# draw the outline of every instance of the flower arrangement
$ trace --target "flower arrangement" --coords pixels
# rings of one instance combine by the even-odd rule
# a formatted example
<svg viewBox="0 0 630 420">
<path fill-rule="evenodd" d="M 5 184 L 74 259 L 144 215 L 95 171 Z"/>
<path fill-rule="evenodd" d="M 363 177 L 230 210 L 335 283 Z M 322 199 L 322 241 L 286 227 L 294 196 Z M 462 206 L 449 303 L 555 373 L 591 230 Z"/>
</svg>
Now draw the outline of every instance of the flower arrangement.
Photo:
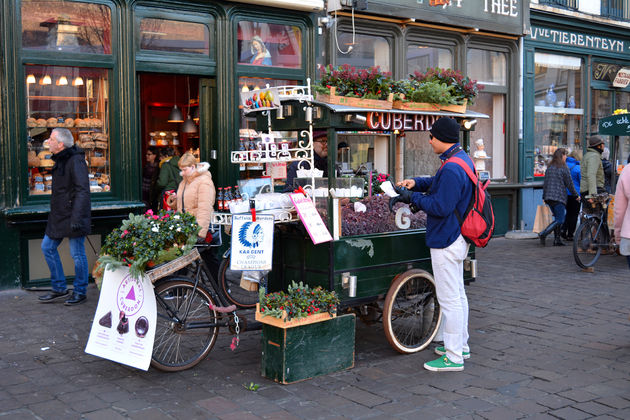
<svg viewBox="0 0 630 420">
<path fill-rule="evenodd" d="M 369 190 L 370 186 L 370 175 L 371 177 L 371 194 L 380 194 L 385 193 L 381 188 L 381 184 L 386 181 L 391 179 L 390 174 L 377 173 L 375 172 L 365 176 L 365 184 L 364 182 L 365 188 L 364 195 L 366 196 L 371 195 Z"/>
<path fill-rule="evenodd" d="M 613 115 L 626 114 L 628 113 L 628 110 L 625 108 L 619 108 L 614 111 Z"/>
<path fill-rule="evenodd" d="M 449 69 L 437 68 L 430 68 L 424 73 L 416 71 L 410 78 L 422 85 L 430 82 L 434 85 L 433 90 L 437 89 L 438 84 L 440 89 L 444 90 L 444 84 L 449 92 L 450 98 L 446 94 L 441 103 L 464 104 L 466 99 L 468 104 L 473 104 L 479 91 L 483 89 L 483 85 L 478 84 L 476 80 L 473 80 L 468 77 L 464 77 L 460 72 Z"/>
<path fill-rule="evenodd" d="M 333 68 L 330 64 L 321 69 L 320 80 L 312 86 L 316 93 L 329 94 L 332 87 L 335 87 L 335 93 L 340 96 L 352 97 L 366 99 L 370 99 L 387 100 L 391 90 L 392 81 L 390 72 L 380 72 L 380 66 L 357 70 L 355 67 L 346 64 Z"/>
<path fill-rule="evenodd" d="M 336 314 L 339 299 L 334 291 L 330 292 L 323 289 L 321 287 L 311 288 L 307 285 L 293 281 L 289 287 L 287 292 L 277 292 L 266 294 L 265 288 L 261 287 L 259 291 L 259 306 L 261 315 L 274 317 L 282 320 L 286 311 L 286 317 L 285 321 L 304 318 L 308 316 L 327 312 L 332 315 Z"/>
<path fill-rule="evenodd" d="M 98 260 L 99 266 L 112 270 L 125 265 L 129 267 L 130 274 L 136 278 L 144 274 L 147 268 L 175 259 L 191 250 L 197 239 L 197 234 L 200 228 L 196 221 L 194 216 L 188 213 L 178 213 L 163 210 L 156 214 L 150 210 L 142 215 L 129 214 L 129 218 L 123 221 L 121 226 L 110 233 L 106 238 Z"/>
</svg>

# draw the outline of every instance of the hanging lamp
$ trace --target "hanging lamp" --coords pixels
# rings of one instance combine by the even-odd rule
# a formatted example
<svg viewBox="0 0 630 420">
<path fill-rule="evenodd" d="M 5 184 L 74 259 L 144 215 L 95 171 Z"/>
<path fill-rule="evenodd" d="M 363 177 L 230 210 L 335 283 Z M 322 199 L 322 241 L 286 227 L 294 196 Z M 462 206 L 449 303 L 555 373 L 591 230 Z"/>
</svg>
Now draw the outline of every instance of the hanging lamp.
<svg viewBox="0 0 630 420">
<path fill-rule="evenodd" d="M 193 120 L 192 119 L 190 113 L 190 106 L 189 106 L 187 111 L 187 118 L 182 127 L 182 131 L 185 133 L 197 133 L 197 127 Z M 187 75 L 187 84 L 188 102 L 190 105 L 190 92 L 189 79 Z"/>
<path fill-rule="evenodd" d="M 184 122 L 183 115 L 181 111 L 178 107 L 176 103 L 176 77 L 174 74 L 174 81 L 173 85 L 174 93 L 174 105 L 168 117 L 168 122 L 171 123 L 179 123 Z"/>
</svg>

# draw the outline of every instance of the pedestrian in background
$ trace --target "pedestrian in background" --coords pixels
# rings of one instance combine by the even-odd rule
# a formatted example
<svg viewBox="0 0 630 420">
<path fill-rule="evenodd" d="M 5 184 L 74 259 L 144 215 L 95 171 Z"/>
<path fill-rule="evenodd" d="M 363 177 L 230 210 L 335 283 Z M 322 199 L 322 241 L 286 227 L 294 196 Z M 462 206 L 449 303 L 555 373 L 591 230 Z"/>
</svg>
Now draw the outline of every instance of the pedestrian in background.
<svg viewBox="0 0 630 420">
<path fill-rule="evenodd" d="M 52 290 L 47 294 L 39 297 L 39 302 L 48 303 L 68 295 L 66 280 L 62 263 L 57 249 L 64 237 L 69 237 L 70 253 L 74 261 L 75 270 L 74 289 L 71 297 L 63 303 L 68 306 L 80 304 L 86 301 L 86 294 L 88 282 L 88 263 L 84 245 L 85 238 L 91 231 L 91 204 L 88 171 L 84 151 L 75 145 L 72 133 L 66 128 L 54 128 L 48 140 L 49 150 L 53 153 L 52 158 L 55 163 L 52 169 L 52 192 L 50 200 L 50 211 L 43 241 L 41 247 L 44 256 L 51 273 L 51 282 Z"/>
<path fill-rule="evenodd" d="M 563 148 L 557 148 L 553 155 L 551 162 L 546 170 L 543 188 L 543 199 L 550 208 L 553 214 L 554 219 L 544 230 L 539 233 L 539 240 L 544 247 L 546 238 L 553 230 L 554 234 L 554 246 L 561 246 L 566 245 L 562 242 L 560 233 L 565 220 L 566 210 L 566 203 L 568 198 L 567 189 L 569 190 L 571 195 L 579 196 L 574 185 L 568 168 L 566 164 L 567 156 L 567 151 Z"/>
<path fill-rule="evenodd" d="M 160 163 L 160 171 L 157 183 L 158 186 L 161 190 L 160 201 L 161 207 L 169 211 L 170 207 L 167 203 L 169 198 L 176 190 L 182 179 L 180 173 L 180 169 L 178 165 L 179 157 L 175 153 L 174 149 L 170 147 L 166 147 L 162 151 Z"/>
<path fill-rule="evenodd" d="M 146 156 L 146 164 L 143 168 L 142 179 L 142 199 L 147 209 L 156 210 L 160 192 L 157 183 L 160 170 L 158 160 L 158 148 L 154 146 L 147 147 Z"/>
<path fill-rule="evenodd" d="M 617 182 L 616 189 L 614 211 L 614 230 L 617 243 L 620 245 L 620 253 L 626 257 L 630 268 L 630 164 L 625 166 L 621 173 Z"/>
<path fill-rule="evenodd" d="M 412 204 L 427 213 L 426 244 L 430 248 L 431 260 L 435 281 L 437 298 L 443 315 L 443 336 L 444 346 L 437 347 L 434 351 L 440 358 L 425 363 L 424 368 L 431 371 L 460 371 L 464 369 L 464 360 L 470 357 L 468 326 L 469 308 L 463 280 L 463 262 L 468 253 L 469 245 L 461 234 L 461 228 L 456 213 L 463 215 L 471 201 L 473 189 L 473 184 L 463 168 L 456 163 L 444 163 L 433 177 L 419 177 L 400 181 L 396 190 L 400 195 L 390 199 L 390 210 L 396 202 Z M 469 156 L 464 152 L 459 143 L 460 126 L 453 118 L 441 117 L 435 122 L 430 130 L 430 143 L 433 150 L 443 162 L 454 156 L 462 158 L 474 172 L 474 166 Z"/>
<path fill-rule="evenodd" d="M 571 194 L 571 190 L 567 189 L 566 217 L 562 229 L 561 237 L 568 241 L 572 241 L 575 231 L 580 208 L 579 194 L 575 195 Z M 582 156 L 581 150 L 572 150 L 569 154 L 566 160 L 567 167 L 569 168 L 570 174 L 575 188 L 579 193 L 581 174 L 580 163 Z"/>
<path fill-rule="evenodd" d="M 613 166 L 609 159 L 610 154 L 610 150 L 606 147 L 604 147 L 601 156 L 602 163 L 602 167 L 604 172 L 604 189 L 610 194 L 612 191 L 611 185 L 613 172 Z"/>
<path fill-rule="evenodd" d="M 589 138 L 587 151 L 584 155 L 581 164 L 581 173 L 580 192 L 582 200 L 588 199 L 592 203 L 592 198 L 587 198 L 587 196 L 592 196 L 596 194 L 605 192 L 605 184 L 603 167 L 601 157 L 604 147 L 604 143 L 600 136 L 593 136 Z"/>
</svg>

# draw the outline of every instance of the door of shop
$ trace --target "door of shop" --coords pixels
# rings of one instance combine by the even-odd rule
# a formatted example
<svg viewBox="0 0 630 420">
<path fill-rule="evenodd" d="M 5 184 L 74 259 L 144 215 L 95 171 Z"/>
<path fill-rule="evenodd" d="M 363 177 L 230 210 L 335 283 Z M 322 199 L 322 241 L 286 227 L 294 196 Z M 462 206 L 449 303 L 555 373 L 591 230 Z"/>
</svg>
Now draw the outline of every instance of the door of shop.
<svg viewBox="0 0 630 420">
<path fill-rule="evenodd" d="M 626 109 L 630 103 L 630 92 L 622 92 L 610 90 L 598 89 L 592 90 L 592 103 L 590 129 L 590 133 L 594 134 L 598 132 L 599 120 L 612 114 L 618 109 Z M 611 185 L 613 194 L 616 182 L 617 168 L 625 164 L 630 152 L 630 136 L 624 136 L 619 137 L 613 136 L 602 136 L 610 153 L 609 159 L 613 166 Z"/>
<path fill-rule="evenodd" d="M 139 73 L 140 109 L 140 138 L 142 154 L 141 161 L 143 176 L 142 198 L 148 208 L 157 209 L 162 193 L 170 186 L 158 185 L 166 180 L 159 175 L 160 162 L 164 162 L 171 156 L 180 156 L 186 153 L 192 153 L 201 161 L 207 161 L 212 158 L 216 158 L 216 147 L 212 143 L 213 120 L 212 116 L 215 86 L 215 80 L 192 75 L 152 73 Z M 156 183 L 156 177 L 161 181 Z"/>
</svg>

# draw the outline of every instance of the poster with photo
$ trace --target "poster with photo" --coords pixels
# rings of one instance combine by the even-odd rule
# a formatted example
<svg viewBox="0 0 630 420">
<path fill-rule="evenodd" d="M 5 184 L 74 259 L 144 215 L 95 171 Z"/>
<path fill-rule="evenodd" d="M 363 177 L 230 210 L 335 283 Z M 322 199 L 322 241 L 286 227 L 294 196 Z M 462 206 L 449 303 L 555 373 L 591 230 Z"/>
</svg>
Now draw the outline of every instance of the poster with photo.
<svg viewBox="0 0 630 420">
<path fill-rule="evenodd" d="M 261 110 L 274 109 L 280 107 L 279 93 L 277 88 L 272 87 L 270 88 L 253 90 L 251 91 L 240 91 L 241 104 L 245 113 Z"/>
<path fill-rule="evenodd" d="M 87 353 L 146 371 L 149 367 L 153 348 L 156 326 L 157 310 L 152 282 L 145 278 L 137 279 L 132 277 L 127 267 L 122 267 L 114 271 L 105 270 L 99 299 L 85 351 Z"/>
</svg>

